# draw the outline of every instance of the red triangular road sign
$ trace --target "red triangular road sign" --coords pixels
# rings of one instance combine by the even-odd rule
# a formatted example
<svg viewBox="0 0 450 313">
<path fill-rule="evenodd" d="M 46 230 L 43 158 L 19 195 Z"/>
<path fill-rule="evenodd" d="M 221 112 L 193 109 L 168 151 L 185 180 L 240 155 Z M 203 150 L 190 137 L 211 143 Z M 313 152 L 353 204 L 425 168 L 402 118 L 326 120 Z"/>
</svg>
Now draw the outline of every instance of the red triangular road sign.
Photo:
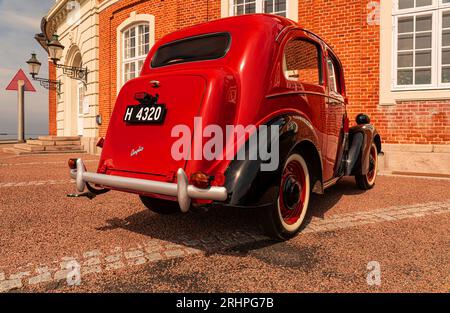
<svg viewBox="0 0 450 313">
<path fill-rule="evenodd" d="M 25 74 L 21 68 L 14 77 L 10 83 L 6 88 L 6 90 L 11 91 L 17 91 L 18 89 L 18 81 L 20 80 L 24 81 L 25 85 L 24 86 L 24 90 L 30 92 L 36 92 L 36 91 L 32 84 Z"/>
</svg>

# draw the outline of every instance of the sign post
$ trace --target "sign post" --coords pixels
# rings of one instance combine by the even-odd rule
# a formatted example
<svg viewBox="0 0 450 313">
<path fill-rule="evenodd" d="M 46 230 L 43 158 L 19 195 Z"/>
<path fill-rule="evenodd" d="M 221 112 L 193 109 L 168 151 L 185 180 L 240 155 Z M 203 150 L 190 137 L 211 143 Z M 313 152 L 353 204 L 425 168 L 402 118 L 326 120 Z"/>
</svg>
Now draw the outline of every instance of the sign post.
<svg viewBox="0 0 450 313">
<path fill-rule="evenodd" d="M 37 92 L 33 86 L 22 70 L 20 69 L 5 90 L 10 91 L 17 91 L 18 93 L 18 142 L 21 143 L 25 142 L 25 91 L 32 92 Z"/>
<path fill-rule="evenodd" d="M 18 83 L 18 142 L 21 143 L 25 142 L 24 123 L 25 125 L 24 114 L 24 104 L 25 98 L 24 100 L 25 92 L 25 83 L 23 80 L 19 80 Z"/>
</svg>

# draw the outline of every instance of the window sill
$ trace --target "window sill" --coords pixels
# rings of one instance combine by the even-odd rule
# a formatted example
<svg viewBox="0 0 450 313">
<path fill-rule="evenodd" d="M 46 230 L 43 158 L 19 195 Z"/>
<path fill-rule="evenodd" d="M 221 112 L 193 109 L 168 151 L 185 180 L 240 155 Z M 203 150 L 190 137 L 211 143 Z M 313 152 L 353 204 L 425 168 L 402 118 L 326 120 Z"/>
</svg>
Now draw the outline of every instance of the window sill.
<svg viewBox="0 0 450 313">
<path fill-rule="evenodd" d="M 402 101 L 427 101 L 446 100 L 450 100 L 450 90 L 441 88 L 440 89 L 436 88 L 431 89 L 423 89 L 419 90 L 415 89 L 395 89 L 385 94 L 381 93 L 379 102 L 380 106 L 391 106 L 396 105 L 397 102 Z"/>
<path fill-rule="evenodd" d="M 392 87 L 391 92 L 395 93 L 406 92 L 430 92 L 441 91 L 445 91 L 449 92 L 450 90 L 450 85 L 446 86 L 440 87 L 429 86 L 431 87 L 406 87 L 402 88 L 402 87 L 393 88 Z"/>
</svg>

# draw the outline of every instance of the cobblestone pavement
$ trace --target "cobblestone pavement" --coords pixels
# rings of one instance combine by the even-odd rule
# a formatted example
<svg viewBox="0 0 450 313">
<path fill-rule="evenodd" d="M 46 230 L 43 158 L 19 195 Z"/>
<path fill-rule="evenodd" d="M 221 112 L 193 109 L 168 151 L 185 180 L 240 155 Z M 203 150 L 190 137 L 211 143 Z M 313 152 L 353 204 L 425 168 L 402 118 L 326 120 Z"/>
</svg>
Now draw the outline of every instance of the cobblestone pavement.
<svg viewBox="0 0 450 313">
<path fill-rule="evenodd" d="M 293 271 L 300 275 L 290 291 L 342 291 L 349 290 L 343 279 L 338 283 L 329 279 L 350 268 L 368 247 L 354 246 L 355 242 L 343 240 L 351 233 L 353 238 L 364 237 L 378 253 L 398 241 L 404 244 L 398 251 L 398 256 L 404 259 L 406 250 L 417 249 L 418 242 L 424 240 L 424 247 L 430 245 L 430 252 L 416 253 L 408 263 L 411 268 L 396 268 L 396 275 L 408 277 L 424 273 L 416 278 L 416 287 L 389 283 L 389 290 L 399 291 L 414 290 L 448 291 L 449 279 L 449 245 L 450 181 L 391 177 L 380 177 L 377 187 L 366 194 L 357 191 L 352 180 L 348 179 L 329 190 L 325 196 L 314 196 L 308 220 L 301 234 L 288 243 L 276 243 L 263 236 L 254 222 L 255 212 L 250 210 L 215 211 L 165 217 L 155 215 L 144 208 L 134 196 L 114 192 L 94 200 L 66 198 L 67 194 L 74 191 L 73 181 L 67 178 L 66 160 L 69 156 L 30 157 L 11 157 L 0 153 L 0 292 L 17 291 L 109 291 L 112 284 L 118 291 L 176 291 L 178 287 L 185 291 L 283 291 L 283 274 Z M 240 264 L 243 268 L 273 254 L 285 255 L 293 246 L 300 252 L 306 247 L 313 248 L 330 245 L 330 253 L 354 255 L 347 263 L 335 258 L 336 268 L 314 279 L 315 285 L 299 285 L 308 275 L 302 271 L 304 264 L 294 267 L 284 264 L 272 264 L 270 269 L 261 264 L 261 276 L 246 272 L 247 281 L 239 274 L 239 290 L 226 283 L 220 284 L 222 277 L 210 278 L 224 273 Z M 147 275 L 140 272 L 154 270 L 168 262 L 182 263 L 188 271 L 197 268 L 196 272 L 183 280 L 194 281 L 189 285 L 177 286 L 178 282 L 172 282 L 159 275 L 153 283 L 137 279 Z M 74 272 L 73 264 L 79 264 L 82 284 L 74 289 L 67 287 L 67 280 Z M 212 271 L 205 265 L 209 262 L 220 267 L 228 265 L 222 272 Z M 238 252 L 251 246 L 251 253 L 242 258 Z M 169 276 L 177 271 L 177 266 L 165 266 Z M 88 167 L 95 167 L 96 158 L 88 155 Z M 258 279 L 265 279 L 266 289 L 257 286 Z M 134 280 L 133 286 L 123 287 L 123 281 Z M 367 290 L 363 283 L 361 287 L 353 286 L 350 290 Z M 202 288 L 195 284 L 210 277 Z M 299 254 L 304 262 L 308 264 L 308 255 Z M 388 242 L 381 243 L 386 234 L 391 234 Z M 442 264 L 430 263 L 437 258 Z M 265 270 L 271 273 L 268 278 L 263 274 Z M 384 261 L 390 264 L 394 258 Z M 399 238 L 395 238 L 397 227 Z M 287 253 L 291 257 L 298 253 Z M 366 269 L 359 266 L 361 273 Z M 196 277 L 202 273 L 206 277 Z"/>
</svg>

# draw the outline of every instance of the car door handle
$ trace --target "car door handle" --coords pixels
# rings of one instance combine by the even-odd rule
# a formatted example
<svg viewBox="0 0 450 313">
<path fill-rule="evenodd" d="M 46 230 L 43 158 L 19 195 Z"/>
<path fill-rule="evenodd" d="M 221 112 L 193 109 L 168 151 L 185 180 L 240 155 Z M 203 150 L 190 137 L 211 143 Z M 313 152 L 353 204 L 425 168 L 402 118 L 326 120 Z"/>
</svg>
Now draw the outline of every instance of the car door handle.
<svg viewBox="0 0 450 313">
<path fill-rule="evenodd" d="M 340 105 L 345 102 L 342 96 L 337 94 L 333 94 L 333 92 L 328 99 L 329 99 L 328 103 L 331 105 L 335 106 Z"/>
<path fill-rule="evenodd" d="M 341 104 L 341 102 L 335 99 L 331 99 L 328 101 L 329 105 L 333 106 L 337 106 Z"/>
</svg>

